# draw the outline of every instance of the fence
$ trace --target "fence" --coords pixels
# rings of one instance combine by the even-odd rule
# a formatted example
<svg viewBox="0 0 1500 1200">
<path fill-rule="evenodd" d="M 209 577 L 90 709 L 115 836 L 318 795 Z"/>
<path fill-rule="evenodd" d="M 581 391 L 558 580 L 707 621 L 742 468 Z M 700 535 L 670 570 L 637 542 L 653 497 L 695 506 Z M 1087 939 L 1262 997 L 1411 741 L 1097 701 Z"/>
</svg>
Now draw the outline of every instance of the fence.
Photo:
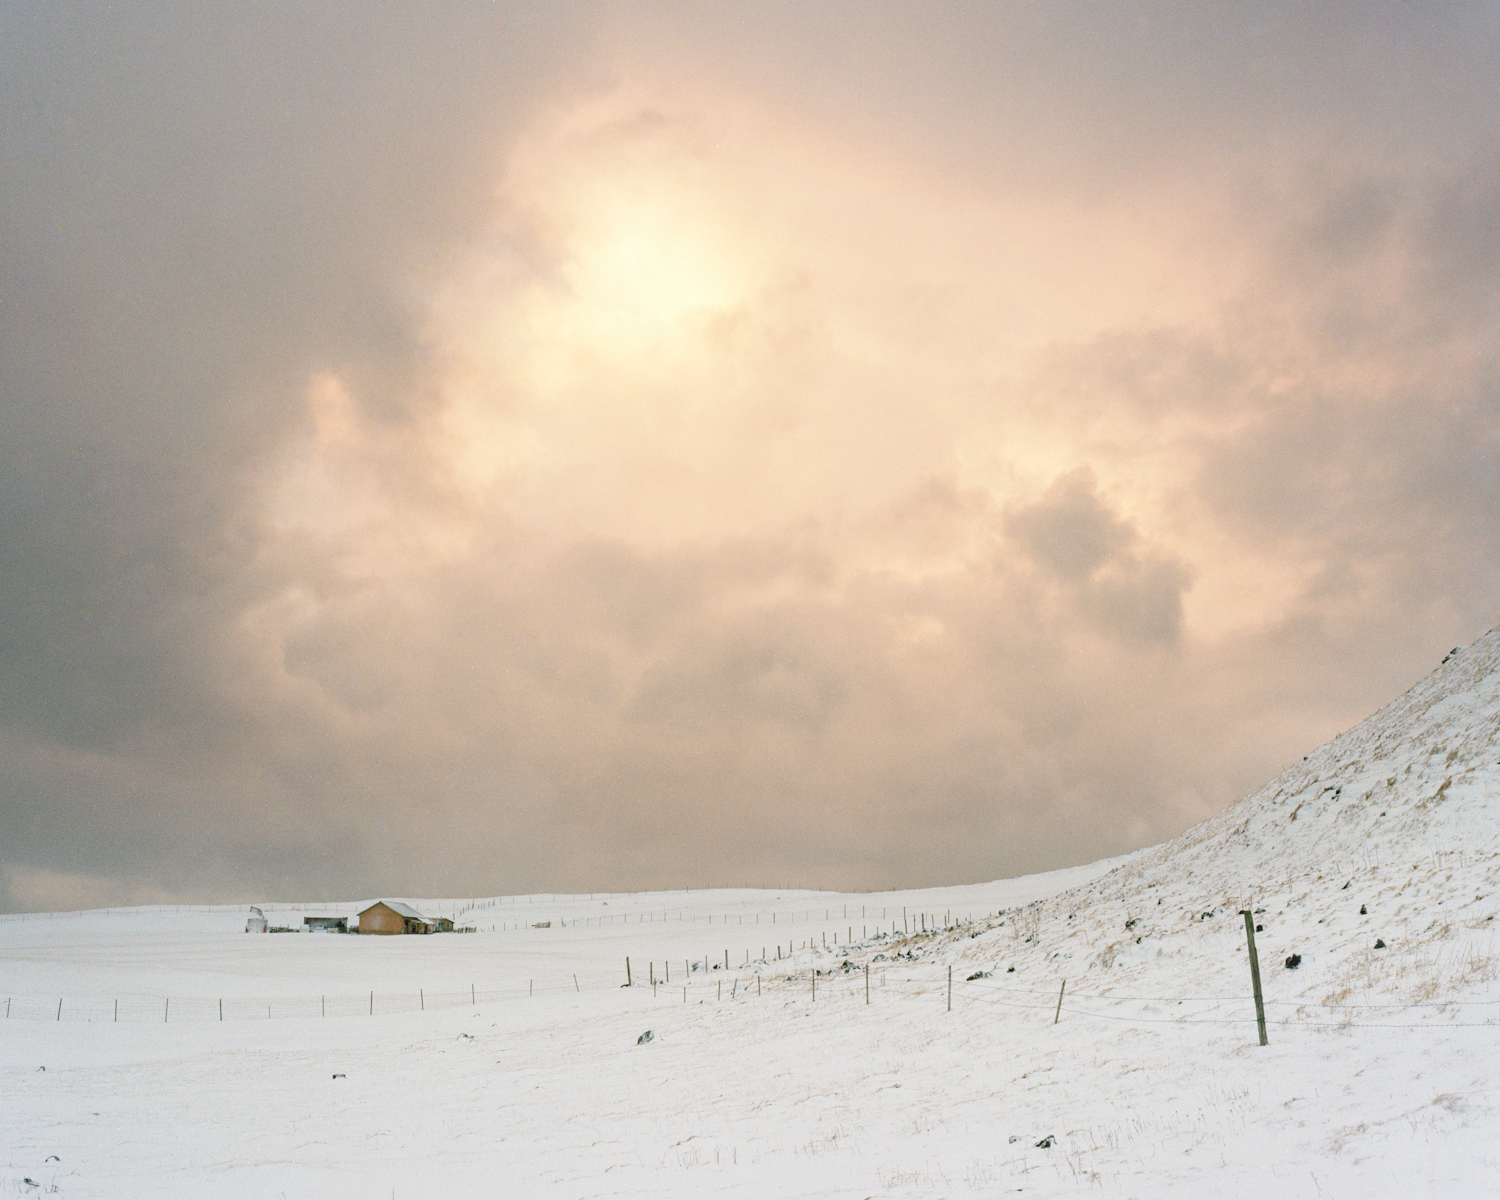
<svg viewBox="0 0 1500 1200">
<path fill-rule="evenodd" d="M 576 983 L 538 987 L 530 980 L 526 986 L 439 992 L 422 989 L 413 992 L 379 991 L 295 997 L 227 997 L 223 998 L 126 996 L 121 998 L 18 996 L 4 998 L 0 1019 L 117 1023 L 268 1020 L 282 1018 L 330 1018 L 383 1015 L 464 1006 L 578 989 Z"/>
<path fill-rule="evenodd" d="M 921 1007 L 935 1016 L 957 1009 L 995 1008 L 1039 1012 L 1048 1023 L 1078 1020 L 1123 1022 L 1142 1025 L 1206 1025 L 1250 1031 L 1256 1025 L 1253 1003 L 1249 996 L 1148 996 L 1095 992 L 1064 992 L 1012 986 L 987 978 L 954 978 L 951 969 L 894 963 L 867 968 L 777 971 L 768 963 L 760 971 L 736 971 L 701 962 L 690 965 L 689 982 L 634 978 L 628 997 L 660 1006 L 689 1003 L 782 1004 L 792 998 L 853 1010 Z M 3 1019 L 61 1022 L 162 1023 L 382 1016 L 580 993 L 585 990 L 575 976 L 496 988 L 438 991 L 377 991 L 285 998 L 122 997 L 118 999 L 20 996 L 5 997 Z M 1500 1028 L 1500 999 L 1336 1004 L 1266 998 L 1273 1026 L 1341 1029 Z M 627 991 L 614 984 L 591 982 L 589 993 Z"/>
</svg>

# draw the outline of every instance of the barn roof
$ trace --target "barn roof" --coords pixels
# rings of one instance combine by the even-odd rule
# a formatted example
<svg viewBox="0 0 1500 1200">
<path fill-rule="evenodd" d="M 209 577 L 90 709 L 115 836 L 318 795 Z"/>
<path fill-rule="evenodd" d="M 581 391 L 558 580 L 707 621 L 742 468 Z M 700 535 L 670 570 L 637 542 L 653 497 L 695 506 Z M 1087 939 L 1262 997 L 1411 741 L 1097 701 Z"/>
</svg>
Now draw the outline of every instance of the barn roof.
<svg viewBox="0 0 1500 1200">
<path fill-rule="evenodd" d="M 367 912 L 378 904 L 383 904 L 405 918 L 417 920 L 426 923 L 430 923 L 428 919 L 410 906 L 401 901 L 384 900 L 376 902 L 360 913 Z"/>
</svg>

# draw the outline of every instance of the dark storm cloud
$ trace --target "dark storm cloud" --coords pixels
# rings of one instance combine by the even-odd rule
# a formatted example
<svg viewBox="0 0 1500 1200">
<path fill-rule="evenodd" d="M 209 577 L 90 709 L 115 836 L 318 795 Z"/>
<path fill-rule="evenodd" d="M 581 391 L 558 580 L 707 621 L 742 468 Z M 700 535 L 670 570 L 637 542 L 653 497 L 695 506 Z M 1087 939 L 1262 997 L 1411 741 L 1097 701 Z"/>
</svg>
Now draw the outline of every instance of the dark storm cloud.
<svg viewBox="0 0 1500 1200">
<path fill-rule="evenodd" d="M 195 896 L 593 888 L 719 881 L 880 886 L 1039 870 L 1168 837 L 1363 714 L 1496 618 L 1500 146 L 1491 96 L 1500 34 L 1489 6 L 1304 7 L 817 4 L 775 8 L 270 8 L 13 9 L 0 18 L 0 248 L 0 909 Z"/>
</svg>

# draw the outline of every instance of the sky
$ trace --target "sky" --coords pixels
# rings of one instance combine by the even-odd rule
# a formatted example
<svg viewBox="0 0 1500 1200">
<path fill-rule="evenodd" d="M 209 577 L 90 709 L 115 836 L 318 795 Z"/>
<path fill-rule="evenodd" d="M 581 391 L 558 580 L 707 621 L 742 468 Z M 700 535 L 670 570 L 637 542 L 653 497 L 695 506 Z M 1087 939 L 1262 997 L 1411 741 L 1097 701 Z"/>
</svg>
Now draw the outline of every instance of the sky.
<svg viewBox="0 0 1500 1200">
<path fill-rule="evenodd" d="M 592 891 L 733 885 L 870 889 L 979 881 L 1091 861 L 1174 837 L 1365 716 L 1500 621 L 1500 4 L 1015 3 L 5 6 L 0 16 L 0 911 L 283 898 Z"/>
</svg>

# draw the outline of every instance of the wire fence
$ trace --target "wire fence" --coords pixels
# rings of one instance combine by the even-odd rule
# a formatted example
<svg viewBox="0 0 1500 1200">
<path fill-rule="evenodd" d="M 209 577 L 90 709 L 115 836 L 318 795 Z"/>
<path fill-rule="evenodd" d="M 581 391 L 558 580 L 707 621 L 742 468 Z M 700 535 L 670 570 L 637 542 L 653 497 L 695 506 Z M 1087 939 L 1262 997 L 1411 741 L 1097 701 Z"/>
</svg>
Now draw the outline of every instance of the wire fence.
<svg viewBox="0 0 1500 1200">
<path fill-rule="evenodd" d="M 961 996 L 964 1002 L 1036 1010 L 1062 1017 L 1155 1025 L 1211 1025 L 1225 1027 L 1253 1027 L 1257 1021 L 1252 997 L 1208 996 L 1187 997 L 1122 995 L 1106 992 L 1046 992 L 1008 990 L 981 982 L 966 982 Z M 1500 999 L 1361 1003 L 1339 1003 L 1265 997 L 1263 1004 L 1277 1015 L 1267 1015 L 1268 1026 L 1318 1028 L 1461 1028 L 1500 1027 Z M 1372 1015 L 1387 1014 L 1391 1016 L 1415 1012 L 1425 1016 L 1421 1022 L 1404 1023 L 1368 1019 Z M 1452 1015 L 1479 1015 L 1486 1009 L 1495 1014 L 1491 1019 L 1453 1021 Z"/>
<path fill-rule="evenodd" d="M 685 964 L 688 982 L 654 976 L 633 979 L 627 986 L 571 977 L 493 987 L 450 990 L 383 990 L 295 997 L 181 997 L 132 995 L 117 998 L 20 995 L 4 997 L 3 1020 L 126 1024 L 371 1017 L 526 1001 L 569 994 L 628 991 L 631 1000 L 662 1004 L 785 1004 L 790 1001 L 850 1009 L 922 1006 L 935 1015 L 957 1009 L 1035 1011 L 1057 1023 L 1076 1020 L 1250 1029 L 1256 1024 L 1250 996 L 1140 996 L 1100 991 L 1067 993 L 1064 981 L 1056 992 L 1006 984 L 986 977 L 956 978 L 945 968 L 902 964 L 778 970 L 774 962 L 749 964 L 736 970 L 703 961 Z M 1268 1026 L 1322 1029 L 1377 1028 L 1387 1029 L 1500 1028 L 1500 998 L 1440 1001 L 1333 1003 L 1267 997 Z"/>
<path fill-rule="evenodd" d="M 372 991 L 293 997 L 234 997 L 214 998 L 173 996 L 71 997 L 19 995 L 4 998 L 0 1019 L 22 1019 L 67 1022 L 119 1023 L 266 1020 L 288 1018 L 341 1018 L 384 1015 L 442 1009 L 580 990 L 574 983 L 538 986 L 533 980 L 516 987 L 446 991 Z"/>
</svg>

